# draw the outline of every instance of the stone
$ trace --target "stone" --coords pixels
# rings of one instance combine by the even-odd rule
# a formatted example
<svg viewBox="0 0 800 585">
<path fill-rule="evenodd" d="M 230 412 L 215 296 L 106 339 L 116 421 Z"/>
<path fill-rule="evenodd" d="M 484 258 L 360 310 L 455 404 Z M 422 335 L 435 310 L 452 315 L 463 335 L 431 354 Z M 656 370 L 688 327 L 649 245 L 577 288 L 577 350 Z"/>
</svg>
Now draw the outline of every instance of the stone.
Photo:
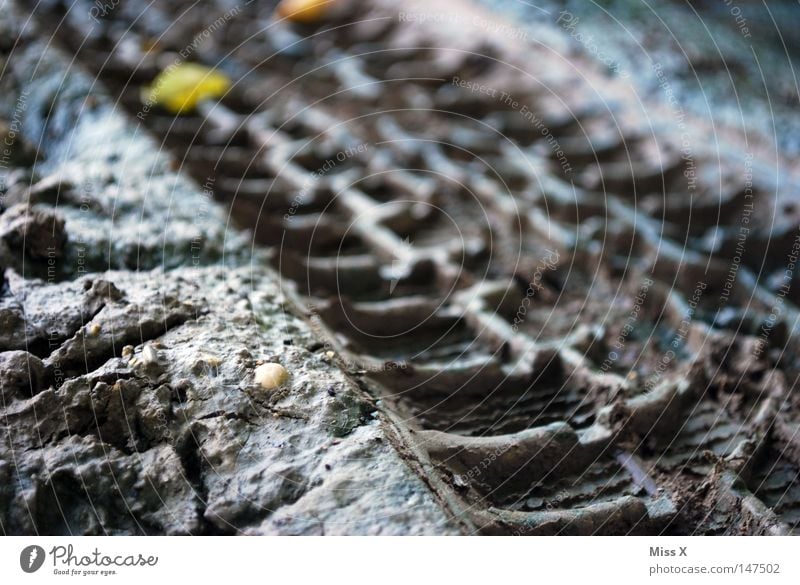
<svg viewBox="0 0 800 585">
<path fill-rule="evenodd" d="M 0 393 L 4 403 L 14 397 L 30 397 L 39 391 L 44 381 L 45 369 L 41 359 L 25 351 L 7 351 L 0 353 Z"/>
<path fill-rule="evenodd" d="M 284 367 L 279 364 L 273 363 L 265 363 L 256 368 L 254 374 L 254 380 L 263 390 L 273 390 L 278 388 L 284 384 L 289 378 L 289 373 Z"/>
</svg>

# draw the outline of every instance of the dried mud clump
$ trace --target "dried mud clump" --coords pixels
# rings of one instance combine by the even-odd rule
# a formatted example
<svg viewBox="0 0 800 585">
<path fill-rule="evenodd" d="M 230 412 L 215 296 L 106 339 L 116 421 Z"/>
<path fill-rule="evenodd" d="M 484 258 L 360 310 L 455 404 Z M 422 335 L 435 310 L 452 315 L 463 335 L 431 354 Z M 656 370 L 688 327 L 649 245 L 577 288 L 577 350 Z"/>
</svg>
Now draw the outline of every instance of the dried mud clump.
<svg viewBox="0 0 800 585">
<path fill-rule="evenodd" d="M 6 351 L 0 353 L 0 393 L 4 403 L 9 402 L 16 397 L 29 397 L 35 394 L 41 389 L 45 375 L 45 369 L 41 359 L 25 351 Z"/>
<path fill-rule="evenodd" d="M 64 220 L 53 209 L 39 206 L 30 206 L 22 204 L 17 204 L 6 210 L 0 217 L 0 237 L 10 249 L 11 253 L 18 252 L 25 252 L 31 259 L 38 260 L 50 258 L 60 258 L 63 254 L 63 249 L 67 239 Z"/>
</svg>

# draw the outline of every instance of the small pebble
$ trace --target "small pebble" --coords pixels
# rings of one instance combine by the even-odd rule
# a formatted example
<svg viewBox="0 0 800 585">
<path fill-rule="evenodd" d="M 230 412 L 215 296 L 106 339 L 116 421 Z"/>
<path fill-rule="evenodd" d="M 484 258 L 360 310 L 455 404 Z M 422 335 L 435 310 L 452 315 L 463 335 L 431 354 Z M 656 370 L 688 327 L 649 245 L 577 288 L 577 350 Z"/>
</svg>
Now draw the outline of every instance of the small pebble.
<svg viewBox="0 0 800 585">
<path fill-rule="evenodd" d="M 334 388 L 332 386 L 327 388 L 327 394 L 332 397 L 334 397 L 336 396 L 336 392 Z"/>
<path fill-rule="evenodd" d="M 468 487 L 468 482 L 462 475 L 456 474 L 453 477 L 453 485 L 457 488 L 462 489 Z"/>
<path fill-rule="evenodd" d="M 93 337 L 95 337 L 99 335 L 101 331 L 101 327 L 100 325 L 95 323 L 90 326 L 89 330 L 89 334 Z"/>
<path fill-rule="evenodd" d="M 150 345 L 145 345 L 142 350 L 141 355 L 141 359 L 143 363 L 147 364 L 158 363 L 159 359 L 158 353 L 156 349 Z"/>
<path fill-rule="evenodd" d="M 289 379 L 289 373 L 284 367 L 279 364 L 273 363 L 266 363 L 255 368 L 255 374 L 254 381 L 265 390 L 272 390 L 277 388 L 284 384 Z"/>
<path fill-rule="evenodd" d="M 335 353 L 332 351 L 327 351 L 326 354 L 325 354 L 328 359 L 332 359 L 335 357 Z"/>
</svg>

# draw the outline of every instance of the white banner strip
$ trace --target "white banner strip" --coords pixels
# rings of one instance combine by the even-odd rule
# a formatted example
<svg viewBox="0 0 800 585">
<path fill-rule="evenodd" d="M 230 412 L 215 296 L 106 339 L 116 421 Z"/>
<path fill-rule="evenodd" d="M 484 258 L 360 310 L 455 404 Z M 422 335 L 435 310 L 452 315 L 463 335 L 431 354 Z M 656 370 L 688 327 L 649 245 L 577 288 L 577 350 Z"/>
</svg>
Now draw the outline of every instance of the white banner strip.
<svg viewBox="0 0 800 585">
<path fill-rule="evenodd" d="M 618 583 L 800 583 L 798 540 L 791 537 L 560 537 L 543 538 L 437 537 L 90 537 L 0 537 L 0 583 L 50 583 L 83 582 L 125 584 L 160 583 L 278 583 L 282 585 L 386 583 L 510 584 L 515 583 L 575 583 L 577 579 Z"/>
</svg>

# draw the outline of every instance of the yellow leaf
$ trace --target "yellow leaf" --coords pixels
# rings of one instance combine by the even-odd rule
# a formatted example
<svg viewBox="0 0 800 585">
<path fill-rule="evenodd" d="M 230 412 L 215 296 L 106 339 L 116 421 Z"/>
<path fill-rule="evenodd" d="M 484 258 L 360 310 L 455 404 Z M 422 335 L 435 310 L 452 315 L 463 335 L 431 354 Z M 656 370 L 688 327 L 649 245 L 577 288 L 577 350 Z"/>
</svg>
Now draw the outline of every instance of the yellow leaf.
<svg viewBox="0 0 800 585">
<path fill-rule="evenodd" d="M 282 0 L 276 9 L 276 14 L 281 18 L 294 22 L 305 24 L 312 24 L 322 20 L 334 0 Z"/>
<path fill-rule="evenodd" d="M 230 87 L 231 81 L 225 74 L 196 63 L 182 63 L 167 68 L 158 75 L 149 88 L 145 88 L 142 98 L 145 103 L 158 105 L 174 113 L 181 114 L 188 113 L 194 110 L 199 102 L 208 99 L 218 98 L 224 95 Z"/>
</svg>

